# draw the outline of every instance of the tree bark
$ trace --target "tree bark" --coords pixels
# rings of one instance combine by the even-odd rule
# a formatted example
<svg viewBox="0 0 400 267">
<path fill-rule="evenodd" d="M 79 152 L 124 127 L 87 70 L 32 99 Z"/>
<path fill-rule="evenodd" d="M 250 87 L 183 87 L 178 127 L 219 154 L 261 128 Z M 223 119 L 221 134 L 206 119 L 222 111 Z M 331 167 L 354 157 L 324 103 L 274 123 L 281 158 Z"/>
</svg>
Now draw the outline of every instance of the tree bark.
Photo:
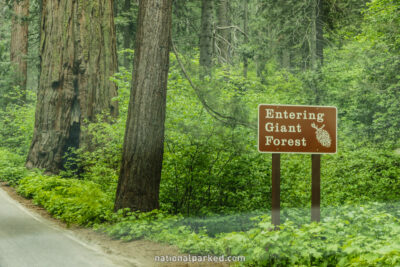
<svg viewBox="0 0 400 267">
<path fill-rule="evenodd" d="M 57 173 L 63 166 L 63 157 L 69 148 L 77 148 L 83 144 L 88 144 L 90 139 L 81 128 L 88 121 L 95 121 L 97 115 L 104 113 L 108 115 L 117 115 L 118 111 L 117 103 L 112 100 L 117 94 L 116 86 L 108 79 L 117 71 L 116 42 L 113 14 L 113 0 L 95 0 L 91 1 L 75 0 L 43 0 L 42 5 L 40 50 L 41 66 L 36 112 L 34 134 L 26 164 L 27 168 L 38 168 L 43 169 L 50 173 Z"/>
<path fill-rule="evenodd" d="M 133 210 L 148 211 L 159 208 L 159 192 L 164 144 L 164 129 L 166 102 L 166 93 L 169 63 L 171 28 L 172 0 L 142 0 L 139 5 L 138 28 L 136 37 L 133 78 L 123 149 L 123 155 L 114 209 L 129 208 Z"/>
<path fill-rule="evenodd" d="M 213 48 L 213 1 L 207 0 L 202 0 L 201 26 L 200 39 L 200 65 L 202 69 L 200 73 L 200 79 L 207 75 L 211 75 Z"/>
<path fill-rule="evenodd" d="M 230 33 L 230 28 L 228 28 L 229 24 L 229 4 L 228 0 L 219 0 L 219 4 L 217 10 L 218 24 L 219 30 L 217 31 L 219 36 L 218 36 L 217 40 L 218 40 L 217 44 L 220 52 L 220 56 L 219 58 L 221 63 L 229 63 L 230 61 L 230 52 L 229 54 L 230 46 L 230 40 L 231 42 Z"/>
<path fill-rule="evenodd" d="M 13 7 L 12 23 L 11 36 L 10 59 L 16 71 L 18 78 L 18 84 L 22 92 L 22 101 L 26 100 L 27 69 L 27 59 L 26 59 L 28 52 L 28 30 L 29 4 L 29 0 L 14 0 Z"/>
</svg>

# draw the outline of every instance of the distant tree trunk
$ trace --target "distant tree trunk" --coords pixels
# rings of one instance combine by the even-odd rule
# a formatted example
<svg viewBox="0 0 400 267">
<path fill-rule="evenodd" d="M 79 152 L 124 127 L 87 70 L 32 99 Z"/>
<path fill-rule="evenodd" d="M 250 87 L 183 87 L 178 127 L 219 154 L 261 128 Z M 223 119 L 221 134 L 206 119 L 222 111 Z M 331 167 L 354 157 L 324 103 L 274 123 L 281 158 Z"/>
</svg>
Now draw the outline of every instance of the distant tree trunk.
<svg viewBox="0 0 400 267">
<path fill-rule="evenodd" d="M 291 65 L 291 53 L 290 48 L 282 48 L 282 62 L 281 64 L 283 68 L 290 69 Z"/>
<path fill-rule="evenodd" d="M 131 48 L 131 42 L 132 44 L 134 30 L 133 29 L 133 24 L 130 20 L 128 23 L 124 28 L 123 33 L 124 31 L 123 40 L 123 47 L 124 49 L 128 49 Z M 125 0 L 124 5 L 124 12 L 128 12 L 128 14 L 130 14 L 133 0 Z M 127 69 L 128 68 L 130 63 L 129 58 L 130 57 L 124 56 L 124 65 Z M 131 16 L 128 16 L 128 20 L 130 17 Z"/>
<path fill-rule="evenodd" d="M 219 58 L 221 63 L 229 63 L 230 61 L 230 52 L 229 54 L 230 46 L 230 42 L 231 40 L 230 35 L 231 29 L 227 28 L 230 26 L 229 23 L 229 1 L 227 0 L 218 0 L 219 4 L 217 10 L 218 26 L 219 30 L 217 32 L 218 34 L 217 43 L 219 50 L 220 54 Z"/>
<path fill-rule="evenodd" d="M 200 75 L 200 79 L 206 75 L 211 75 L 212 60 L 213 52 L 213 1 L 207 0 L 202 0 L 201 26 L 200 39 L 200 65 L 202 68 Z"/>
<path fill-rule="evenodd" d="M 141 0 L 139 6 L 138 27 L 136 36 L 133 78 L 123 150 L 123 155 L 114 209 L 129 208 L 133 210 L 148 211 L 159 208 L 159 188 L 162 164 L 164 143 L 164 129 L 166 102 L 166 93 L 169 63 L 169 57 L 171 30 L 172 0 Z"/>
<path fill-rule="evenodd" d="M 244 18 L 243 29 L 245 34 L 244 38 L 245 40 L 245 44 L 248 44 L 249 41 L 248 36 L 248 0 L 245 0 L 243 1 L 244 5 L 243 7 L 244 11 Z M 243 56 L 243 75 L 246 79 L 247 78 L 248 66 L 248 56 L 246 52 Z"/>
<path fill-rule="evenodd" d="M 17 72 L 19 83 L 20 88 L 22 91 L 22 101 L 26 101 L 26 94 L 27 72 L 27 59 L 26 59 L 28 52 L 28 30 L 29 4 L 29 0 L 14 0 L 13 7 L 12 26 L 11 33 L 11 37 L 10 58 L 12 63 L 14 67 Z"/>
<path fill-rule="evenodd" d="M 41 66 L 36 112 L 34 134 L 26 164 L 27 168 L 38 168 L 43 169 L 50 173 L 57 173 L 63 166 L 63 157 L 69 148 L 76 148 L 83 144 L 88 144 L 90 139 L 81 128 L 88 121 L 95 121 L 98 114 L 117 115 L 118 111 L 117 103 L 111 100 L 117 95 L 116 86 L 108 79 L 117 69 L 115 29 L 113 15 L 113 0 L 97 0 L 89 1 L 67 0 L 43 0 L 42 9 L 40 50 Z"/>
<path fill-rule="evenodd" d="M 323 10 L 323 0 L 317 0 L 316 19 L 316 54 L 319 61 L 320 67 L 321 65 L 322 67 L 324 58 L 323 53 L 324 42 L 323 33 L 324 15 Z"/>
<path fill-rule="evenodd" d="M 312 16 L 312 20 L 311 43 L 310 47 L 311 61 L 311 66 L 313 69 L 317 69 L 322 66 L 323 60 L 323 41 L 324 43 L 323 36 L 323 0 L 314 0 L 314 3 Z"/>
<path fill-rule="evenodd" d="M 323 0 L 314 0 L 313 6 L 312 19 L 313 25 L 312 23 L 311 40 L 310 48 L 311 60 L 311 67 L 319 76 L 319 72 L 323 63 L 323 4 Z M 318 84 L 318 77 L 312 85 L 315 96 L 315 103 L 319 105 L 320 99 L 320 92 Z"/>
</svg>

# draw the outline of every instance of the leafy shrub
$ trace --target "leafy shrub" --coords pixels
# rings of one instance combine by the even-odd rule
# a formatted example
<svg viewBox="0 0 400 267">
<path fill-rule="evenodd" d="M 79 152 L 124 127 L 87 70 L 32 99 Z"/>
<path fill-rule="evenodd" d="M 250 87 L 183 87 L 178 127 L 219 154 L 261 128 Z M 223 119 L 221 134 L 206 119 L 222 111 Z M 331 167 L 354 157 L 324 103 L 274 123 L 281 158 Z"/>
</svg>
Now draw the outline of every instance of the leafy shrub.
<svg viewBox="0 0 400 267">
<path fill-rule="evenodd" d="M 24 166 L 25 158 L 17 154 L 13 153 L 6 149 L 0 148 L 0 180 L 8 182 L 11 185 L 17 185 L 20 179 L 21 179 L 27 174 L 27 170 Z"/>
<path fill-rule="evenodd" d="M 400 156 L 395 154 L 388 148 L 379 149 L 367 148 L 359 148 L 353 151 L 345 149 L 336 155 L 329 155 L 323 156 L 322 175 L 321 182 L 322 202 L 324 206 L 335 205 L 340 205 L 344 203 L 362 203 L 366 201 L 379 201 L 383 202 L 400 200 Z"/>
<path fill-rule="evenodd" d="M 28 103 L 24 104 L 20 103 L 20 92 L 18 88 L 13 88 L 16 90 L 12 93 L 8 93 L 2 96 L 8 103 L 0 109 L 0 147 L 8 148 L 8 150 L 21 155 L 26 155 L 28 151 L 32 138 L 34 126 L 34 122 L 35 106 L 33 102 L 31 102 L 34 97 L 32 92 L 28 91 L 27 94 Z"/>
<path fill-rule="evenodd" d="M 183 252 L 194 253 L 205 255 L 210 253 L 216 255 L 241 255 L 246 257 L 245 265 L 257 266 L 393 266 L 400 264 L 400 242 L 397 237 L 400 233 L 400 223 L 399 202 L 385 204 L 375 203 L 370 203 L 358 206 L 343 206 L 339 208 L 323 208 L 321 223 L 304 223 L 305 220 L 309 220 L 309 212 L 286 209 L 286 217 L 279 231 L 273 231 L 273 226 L 270 222 L 270 216 L 264 215 L 253 217 L 254 226 L 246 231 L 226 233 L 220 233 L 213 238 L 208 235 L 206 227 L 195 232 L 191 227 L 180 224 L 182 218 L 174 216 L 166 216 L 156 211 L 144 214 L 128 213 L 116 223 L 111 225 L 103 225 L 98 228 L 114 237 L 126 240 L 131 240 L 145 237 L 153 240 L 165 242 L 178 246 Z"/>
<path fill-rule="evenodd" d="M 36 173 L 32 173 L 21 180 L 18 187 L 17 192 L 28 198 L 32 198 L 34 203 L 43 207 L 55 217 L 69 224 L 75 224 L 87 226 L 106 221 L 111 217 L 113 206 L 113 196 L 111 193 L 103 192 L 98 184 L 92 182 L 73 179 L 66 179 L 55 176 L 44 176 Z"/>
</svg>

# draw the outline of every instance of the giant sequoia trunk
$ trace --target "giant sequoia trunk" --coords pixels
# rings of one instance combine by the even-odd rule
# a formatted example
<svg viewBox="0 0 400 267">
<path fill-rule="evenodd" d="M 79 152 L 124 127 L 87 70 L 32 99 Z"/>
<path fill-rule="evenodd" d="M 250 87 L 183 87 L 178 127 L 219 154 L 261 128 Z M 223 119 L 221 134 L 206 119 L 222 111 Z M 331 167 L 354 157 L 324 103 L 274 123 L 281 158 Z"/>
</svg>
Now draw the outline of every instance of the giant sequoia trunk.
<svg viewBox="0 0 400 267">
<path fill-rule="evenodd" d="M 208 0 L 202 0 L 201 26 L 200 38 L 200 65 L 202 69 L 200 74 L 200 78 L 202 78 L 206 75 L 211 75 L 212 60 L 213 52 L 213 6 L 212 1 Z"/>
<path fill-rule="evenodd" d="M 28 51 L 28 28 L 29 6 L 29 0 L 14 0 L 13 7 L 12 26 L 11 33 L 11 37 L 10 58 L 13 65 L 16 71 L 18 77 L 19 85 L 22 91 L 22 100 L 25 100 L 26 93 L 27 71 L 27 61 L 26 59 Z"/>
<path fill-rule="evenodd" d="M 116 115 L 118 111 L 117 104 L 111 100 L 118 94 L 115 85 L 109 81 L 109 77 L 117 70 L 115 33 L 113 15 L 113 0 L 94 0 L 90 1 L 76 0 L 42 0 L 41 36 L 40 47 L 41 68 L 36 113 L 34 134 L 26 164 L 28 168 L 34 167 L 43 169 L 51 173 L 57 173 L 63 165 L 63 157 L 69 148 L 78 148 L 82 142 L 87 143 L 89 139 L 81 129 L 84 123 L 95 120 L 97 115 L 101 113 Z"/>
<path fill-rule="evenodd" d="M 171 26 L 172 0 L 141 0 L 139 6 L 138 28 L 136 34 L 133 78 L 123 150 L 123 155 L 116 197 L 115 210 L 123 208 L 130 208 L 133 210 L 148 211 L 159 208 L 159 188 L 162 164 L 164 143 L 164 129 L 166 102 L 166 92 L 169 63 L 169 57 Z"/>
</svg>

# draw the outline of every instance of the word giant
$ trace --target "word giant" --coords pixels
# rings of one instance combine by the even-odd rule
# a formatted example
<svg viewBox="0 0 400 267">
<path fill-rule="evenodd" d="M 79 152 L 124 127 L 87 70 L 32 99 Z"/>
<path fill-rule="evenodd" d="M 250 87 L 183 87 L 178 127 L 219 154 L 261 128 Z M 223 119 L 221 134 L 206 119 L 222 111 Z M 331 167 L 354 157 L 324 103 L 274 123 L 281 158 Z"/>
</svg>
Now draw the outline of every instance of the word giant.
<svg viewBox="0 0 400 267">
<path fill-rule="evenodd" d="M 305 106 L 285 105 L 275 105 L 259 104 L 258 145 L 259 152 L 292 153 L 311 153 L 315 154 L 330 153 L 336 153 L 337 147 L 337 135 L 336 131 L 337 117 L 337 109 L 333 107 Z"/>
</svg>

